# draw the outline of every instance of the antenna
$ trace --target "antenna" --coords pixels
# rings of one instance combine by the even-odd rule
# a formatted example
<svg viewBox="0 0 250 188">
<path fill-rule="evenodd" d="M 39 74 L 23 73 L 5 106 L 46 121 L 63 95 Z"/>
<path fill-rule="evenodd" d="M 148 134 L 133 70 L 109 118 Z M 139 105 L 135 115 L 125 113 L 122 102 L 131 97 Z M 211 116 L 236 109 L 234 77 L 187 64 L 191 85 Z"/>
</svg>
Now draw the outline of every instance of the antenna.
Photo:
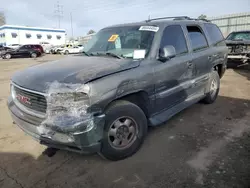
<svg viewBox="0 0 250 188">
<path fill-rule="evenodd" d="M 61 19 L 63 16 L 63 5 L 60 4 L 58 0 L 56 5 L 55 3 L 55 9 L 54 13 L 55 15 L 58 19 L 58 26 L 60 29 L 60 23 Z"/>
</svg>

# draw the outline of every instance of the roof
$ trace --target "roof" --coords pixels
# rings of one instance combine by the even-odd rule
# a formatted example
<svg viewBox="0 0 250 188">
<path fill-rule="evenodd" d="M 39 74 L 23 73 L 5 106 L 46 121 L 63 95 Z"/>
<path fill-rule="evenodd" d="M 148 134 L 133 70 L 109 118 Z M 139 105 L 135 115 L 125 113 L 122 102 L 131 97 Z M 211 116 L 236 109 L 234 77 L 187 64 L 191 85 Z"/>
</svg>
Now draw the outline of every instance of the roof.
<svg viewBox="0 0 250 188">
<path fill-rule="evenodd" d="M 173 19 L 171 20 L 167 18 L 175 18 L 173 17 L 164 17 L 162 18 L 156 18 L 151 20 L 147 20 L 139 22 L 129 23 L 122 24 L 118 24 L 106 27 L 106 28 L 119 27 L 133 26 L 150 25 L 154 25 L 158 26 L 163 25 L 177 23 L 184 23 L 182 22 L 191 23 L 195 23 L 199 22 L 206 23 L 212 23 L 207 20 L 205 20 L 194 19 L 187 17 L 183 17 L 184 18 L 182 19 Z M 182 18 L 182 17 L 175 17 L 178 18 Z"/>
<path fill-rule="evenodd" d="M 11 25 L 2 25 L 4 26 L 0 26 L 0 31 L 4 29 L 12 29 L 17 30 L 36 31 L 51 32 L 57 32 L 64 33 L 66 32 L 65 29 L 58 29 L 50 28 L 34 27 L 23 26 Z"/>
</svg>

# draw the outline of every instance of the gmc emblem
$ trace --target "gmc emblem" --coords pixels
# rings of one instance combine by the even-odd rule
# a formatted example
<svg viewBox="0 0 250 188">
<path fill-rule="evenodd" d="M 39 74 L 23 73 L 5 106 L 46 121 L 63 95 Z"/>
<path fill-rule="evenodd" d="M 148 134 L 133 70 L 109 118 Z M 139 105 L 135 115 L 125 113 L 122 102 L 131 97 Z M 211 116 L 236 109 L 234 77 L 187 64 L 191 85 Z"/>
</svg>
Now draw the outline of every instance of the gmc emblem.
<svg viewBox="0 0 250 188">
<path fill-rule="evenodd" d="M 25 104 L 29 104 L 30 105 L 31 104 L 30 100 L 31 99 L 27 97 L 19 94 L 15 97 L 19 100 L 19 101 Z"/>
</svg>

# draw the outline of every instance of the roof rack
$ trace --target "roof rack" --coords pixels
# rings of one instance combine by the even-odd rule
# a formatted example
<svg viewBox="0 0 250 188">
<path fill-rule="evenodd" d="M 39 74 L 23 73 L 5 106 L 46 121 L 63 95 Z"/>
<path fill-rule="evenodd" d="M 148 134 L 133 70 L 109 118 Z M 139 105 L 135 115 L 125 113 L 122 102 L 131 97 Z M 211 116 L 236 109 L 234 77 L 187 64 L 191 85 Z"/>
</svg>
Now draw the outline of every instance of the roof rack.
<svg viewBox="0 0 250 188">
<path fill-rule="evenodd" d="M 145 21 L 148 22 L 149 22 L 157 20 L 174 19 L 172 20 L 193 20 L 200 21 L 211 22 L 209 20 L 205 19 L 191 18 L 187 16 L 178 16 L 174 17 L 162 17 L 150 19 L 150 16 L 148 20 Z"/>
</svg>

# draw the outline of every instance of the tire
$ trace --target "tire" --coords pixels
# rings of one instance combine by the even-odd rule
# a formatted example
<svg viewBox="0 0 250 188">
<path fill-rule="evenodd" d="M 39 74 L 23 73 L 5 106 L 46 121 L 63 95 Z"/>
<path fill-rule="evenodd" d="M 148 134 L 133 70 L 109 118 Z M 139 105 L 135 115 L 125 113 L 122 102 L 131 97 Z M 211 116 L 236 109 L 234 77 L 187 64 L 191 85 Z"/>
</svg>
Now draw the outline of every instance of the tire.
<svg viewBox="0 0 250 188">
<path fill-rule="evenodd" d="M 37 56 L 37 54 L 35 53 L 31 53 L 31 58 L 36 58 Z"/>
<path fill-rule="evenodd" d="M 106 117 L 105 121 L 103 138 L 101 142 L 101 150 L 99 154 L 106 159 L 115 161 L 124 159 L 131 156 L 138 151 L 143 142 L 145 137 L 147 133 L 147 120 L 145 115 L 143 111 L 136 105 L 130 102 L 121 100 L 115 102 L 107 109 L 105 113 Z M 131 140 L 127 141 L 127 145 L 123 145 L 123 141 L 116 142 L 118 140 L 116 134 L 119 134 L 121 137 L 119 130 L 123 132 L 125 127 L 125 137 L 128 138 L 123 140 Z M 115 129 L 116 136 L 112 136 L 112 134 Z M 120 122 L 116 124 L 113 122 Z M 129 122 L 130 119 L 130 124 L 125 122 Z M 114 142 L 118 145 L 115 146 Z M 117 124 L 122 126 L 116 126 Z M 125 126 L 126 123 L 129 126 Z M 135 130 L 131 132 L 130 130 Z M 109 131 L 112 129 L 113 131 Z M 124 122 L 121 124 L 119 123 Z M 120 127 L 119 128 L 114 127 Z"/>
<path fill-rule="evenodd" d="M 67 49 L 64 54 L 67 55 L 69 54 L 69 51 Z"/>
<path fill-rule="evenodd" d="M 205 97 L 202 101 L 203 103 L 208 104 L 212 104 L 217 98 L 219 92 L 220 86 L 220 78 L 218 72 L 215 70 L 214 69 L 211 73 L 210 77 L 206 90 L 207 93 Z"/>
<path fill-rule="evenodd" d="M 11 54 L 7 53 L 8 54 L 5 54 L 4 58 L 7 59 L 11 59 Z"/>
</svg>

